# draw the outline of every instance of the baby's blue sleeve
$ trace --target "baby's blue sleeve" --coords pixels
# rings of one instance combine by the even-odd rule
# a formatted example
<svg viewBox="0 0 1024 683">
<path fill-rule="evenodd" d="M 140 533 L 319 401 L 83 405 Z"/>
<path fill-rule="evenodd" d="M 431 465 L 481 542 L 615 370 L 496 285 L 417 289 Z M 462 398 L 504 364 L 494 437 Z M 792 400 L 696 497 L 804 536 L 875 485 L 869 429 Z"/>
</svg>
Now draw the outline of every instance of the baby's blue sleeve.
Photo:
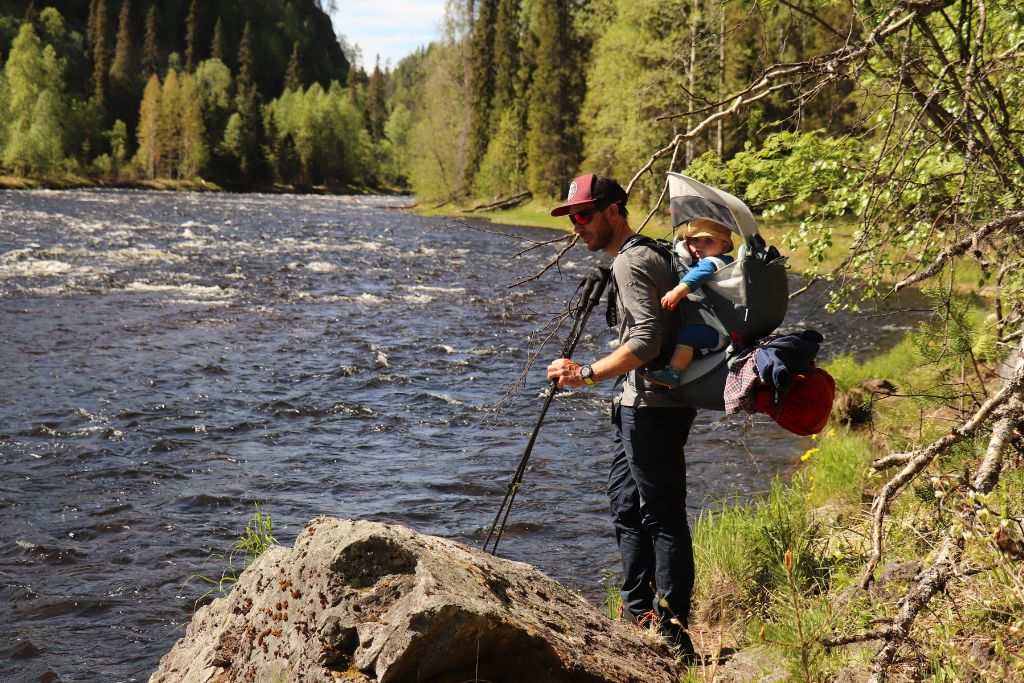
<svg viewBox="0 0 1024 683">
<path fill-rule="evenodd" d="M 695 292 L 718 270 L 714 262 L 706 258 L 700 260 L 690 268 L 687 272 L 681 279 L 681 284 L 686 284 L 691 292 Z"/>
</svg>

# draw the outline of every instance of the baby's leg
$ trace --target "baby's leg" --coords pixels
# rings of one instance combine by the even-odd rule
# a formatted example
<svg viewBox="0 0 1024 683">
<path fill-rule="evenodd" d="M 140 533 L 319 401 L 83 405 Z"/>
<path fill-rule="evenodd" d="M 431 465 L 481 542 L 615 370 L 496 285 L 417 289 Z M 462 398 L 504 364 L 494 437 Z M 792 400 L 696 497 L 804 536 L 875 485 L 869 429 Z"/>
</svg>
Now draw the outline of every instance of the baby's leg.
<svg viewBox="0 0 1024 683">
<path fill-rule="evenodd" d="M 683 344 L 678 344 L 675 348 L 670 363 L 670 367 L 675 370 L 681 372 L 687 369 L 692 362 L 694 357 L 695 351 L 694 347 Z"/>
<path fill-rule="evenodd" d="M 683 374 L 692 362 L 698 349 L 714 348 L 720 341 L 718 332 L 709 326 L 701 324 L 683 326 L 680 330 L 676 344 L 668 367 L 658 370 L 650 371 L 647 376 L 649 380 L 656 384 L 668 387 L 676 387 L 681 383 Z"/>
<path fill-rule="evenodd" d="M 673 369 L 684 370 L 692 363 L 697 351 L 716 348 L 721 343 L 721 337 L 718 331 L 708 325 L 702 324 L 685 325 L 680 331 L 677 340 L 677 344 L 670 364 Z"/>
</svg>

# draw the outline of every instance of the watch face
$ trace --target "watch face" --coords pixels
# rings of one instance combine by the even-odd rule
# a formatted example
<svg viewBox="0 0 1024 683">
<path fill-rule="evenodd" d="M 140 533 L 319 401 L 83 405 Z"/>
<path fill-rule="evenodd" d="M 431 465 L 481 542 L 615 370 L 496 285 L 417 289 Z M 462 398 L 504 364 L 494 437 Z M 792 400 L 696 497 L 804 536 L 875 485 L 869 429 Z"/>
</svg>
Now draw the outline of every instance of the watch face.
<svg viewBox="0 0 1024 683">
<path fill-rule="evenodd" d="M 593 375 L 593 371 L 591 365 L 583 365 L 580 372 L 582 378 L 586 379 L 590 379 Z"/>
</svg>

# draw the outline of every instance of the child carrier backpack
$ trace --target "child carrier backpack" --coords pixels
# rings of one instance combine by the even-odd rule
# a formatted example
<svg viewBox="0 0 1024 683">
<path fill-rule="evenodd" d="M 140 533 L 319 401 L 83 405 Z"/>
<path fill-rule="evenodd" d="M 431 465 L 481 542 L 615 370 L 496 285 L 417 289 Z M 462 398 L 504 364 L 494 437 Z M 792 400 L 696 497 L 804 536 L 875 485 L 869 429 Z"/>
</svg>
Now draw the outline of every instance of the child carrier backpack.
<svg viewBox="0 0 1024 683">
<path fill-rule="evenodd" d="M 688 322 L 700 322 L 718 330 L 724 341 L 720 349 L 695 359 L 683 374 L 680 386 L 670 390 L 695 407 L 724 411 L 723 390 L 727 373 L 726 361 L 729 349 L 748 346 L 773 332 L 783 322 L 788 306 L 788 290 L 786 260 L 759 235 L 757 225 L 749 208 L 736 196 L 677 173 L 668 173 L 671 218 L 673 231 L 682 224 L 699 218 L 710 219 L 726 227 L 740 238 L 734 261 L 718 270 L 698 291 L 689 295 L 676 310 L 683 311 Z M 691 257 L 681 240 L 670 242 L 639 236 L 626 244 L 621 251 L 643 245 L 654 248 L 671 261 L 674 274 L 678 278 L 691 266 Z M 660 356 L 644 369 L 655 369 L 666 366 L 675 344 L 674 339 L 665 339 Z M 609 311 L 614 308 L 614 277 L 609 302 Z M 673 324 L 681 321 L 678 315 Z"/>
<path fill-rule="evenodd" d="M 740 200 L 727 192 L 710 187 L 679 173 L 668 173 L 671 217 L 673 230 L 684 223 L 700 218 L 710 219 L 726 227 L 741 237 L 734 262 L 725 266 L 715 273 L 690 300 L 708 307 L 735 344 L 746 345 L 772 333 L 783 322 L 788 306 L 788 290 L 786 260 L 775 248 L 767 246 L 748 207 Z M 688 267 L 690 255 L 680 240 L 675 245 L 676 257 Z"/>
</svg>

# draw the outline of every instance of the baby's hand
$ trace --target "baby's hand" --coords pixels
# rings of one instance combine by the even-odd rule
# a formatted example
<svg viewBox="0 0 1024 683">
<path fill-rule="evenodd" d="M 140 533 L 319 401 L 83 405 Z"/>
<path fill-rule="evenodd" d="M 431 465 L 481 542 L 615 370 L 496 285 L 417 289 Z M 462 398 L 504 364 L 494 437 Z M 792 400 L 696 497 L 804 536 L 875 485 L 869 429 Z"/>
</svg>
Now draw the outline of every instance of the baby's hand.
<svg viewBox="0 0 1024 683">
<path fill-rule="evenodd" d="M 682 292 L 675 289 L 672 289 L 661 298 L 661 306 L 666 310 L 674 310 L 677 306 L 682 297 Z"/>
</svg>

